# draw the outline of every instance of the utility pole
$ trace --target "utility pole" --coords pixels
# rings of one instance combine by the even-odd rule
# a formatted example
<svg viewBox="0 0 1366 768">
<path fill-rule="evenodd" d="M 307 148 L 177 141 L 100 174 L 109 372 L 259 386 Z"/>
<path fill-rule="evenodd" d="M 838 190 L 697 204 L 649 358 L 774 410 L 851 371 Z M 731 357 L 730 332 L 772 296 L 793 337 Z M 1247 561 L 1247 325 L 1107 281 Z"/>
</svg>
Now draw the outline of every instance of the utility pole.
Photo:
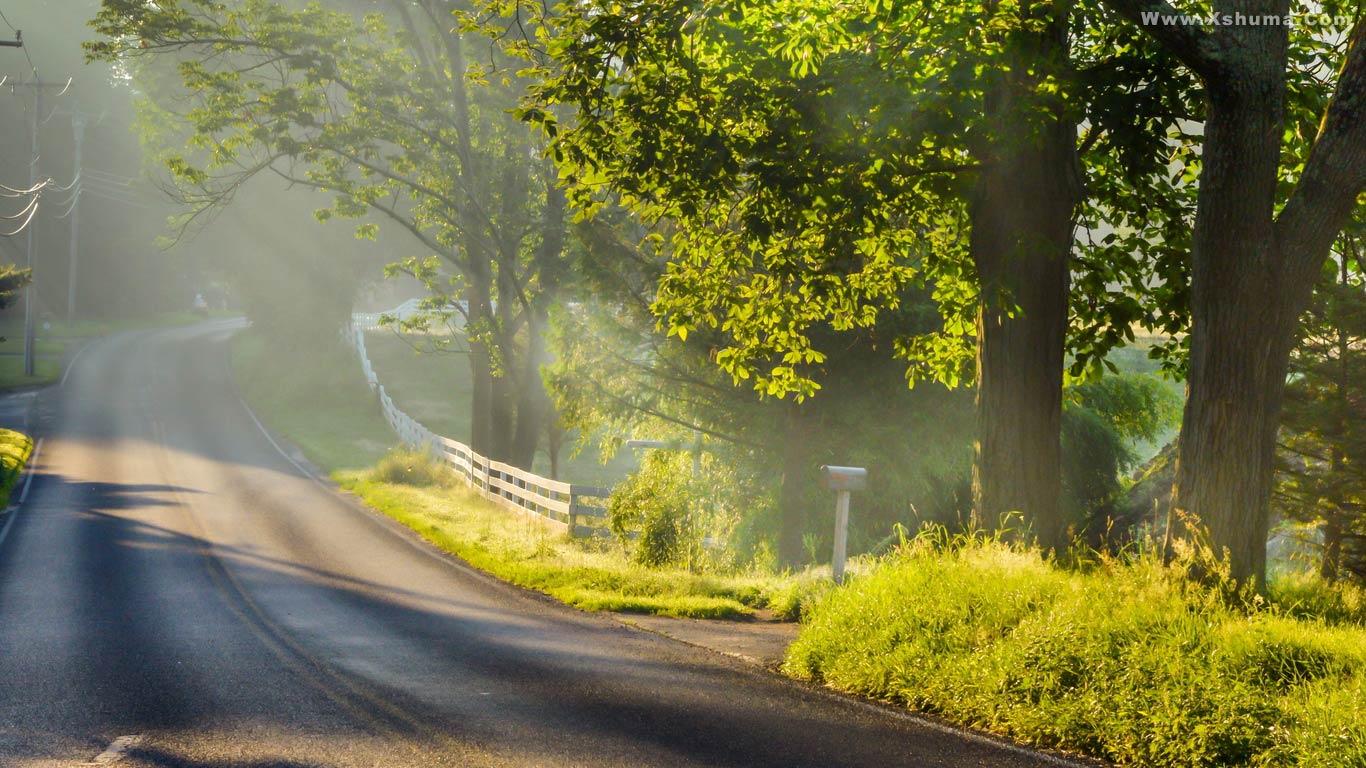
<svg viewBox="0 0 1366 768">
<path fill-rule="evenodd" d="M 24 297 L 24 375 L 31 378 L 35 375 L 34 307 L 34 286 L 36 274 L 33 269 L 37 246 L 36 237 L 38 221 L 35 217 L 28 228 L 26 259 L 29 270 L 29 280 L 25 286 Z M 32 85 L 35 95 L 35 106 L 31 127 L 31 141 L 30 188 L 36 185 L 38 176 L 40 153 L 39 127 L 42 104 L 43 85 L 35 67 L 33 71 Z"/>
<path fill-rule="evenodd" d="M 71 223 L 69 269 L 68 273 L 67 326 L 74 324 L 76 314 L 79 256 L 78 252 L 79 242 L 79 208 L 81 191 L 82 155 L 83 144 L 88 115 L 79 111 L 72 111 L 71 115 L 74 145 L 73 177 L 77 185 L 74 192 L 74 198 L 70 212 Z"/>
<path fill-rule="evenodd" d="M 71 214 L 70 252 L 68 276 L 67 325 L 71 326 L 74 322 L 76 301 L 79 236 L 79 214 L 80 188 L 76 187 Z M 86 125 L 84 113 L 72 113 L 72 124 L 74 143 L 74 178 L 79 180 L 81 171 L 83 139 Z"/>
<path fill-rule="evenodd" d="M 35 372 L 35 295 L 36 271 L 34 267 L 37 256 L 37 218 L 27 228 L 26 266 L 30 269 L 30 280 L 24 289 L 24 376 L 32 377 Z M 43 83 L 34 66 L 31 81 L 12 84 L 11 88 L 25 87 L 32 89 L 35 95 L 35 108 L 32 115 L 31 132 L 30 188 L 37 185 L 40 171 L 40 137 L 39 133 L 43 108 L 43 94 L 45 89 L 54 88 L 60 89 L 59 96 L 71 86 L 72 79 L 68 78 L 65 83 L 55 84 Z"/>
</svg>

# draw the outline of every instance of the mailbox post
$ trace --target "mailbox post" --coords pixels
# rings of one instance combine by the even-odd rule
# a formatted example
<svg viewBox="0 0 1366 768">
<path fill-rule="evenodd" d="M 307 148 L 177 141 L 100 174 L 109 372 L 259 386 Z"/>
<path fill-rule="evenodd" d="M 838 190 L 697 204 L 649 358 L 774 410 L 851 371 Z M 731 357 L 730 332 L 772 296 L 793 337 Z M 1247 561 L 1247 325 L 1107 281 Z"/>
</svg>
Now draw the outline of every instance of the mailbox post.
<svg viewBox="0 0 1366 768">
<path fill-rule="evenodd" d="M 828 489 L 836 491 L 836 515 L 832 564 L 833 579 L 838 584 L 843 584 L 847 547 L 847 533 L 849 513 L 849 504 L 851 492 L 865 490 L 867 483 L 867 472 L 866 468 L 834 466 L 822 466 L 824 484 Z"/>
</svg>

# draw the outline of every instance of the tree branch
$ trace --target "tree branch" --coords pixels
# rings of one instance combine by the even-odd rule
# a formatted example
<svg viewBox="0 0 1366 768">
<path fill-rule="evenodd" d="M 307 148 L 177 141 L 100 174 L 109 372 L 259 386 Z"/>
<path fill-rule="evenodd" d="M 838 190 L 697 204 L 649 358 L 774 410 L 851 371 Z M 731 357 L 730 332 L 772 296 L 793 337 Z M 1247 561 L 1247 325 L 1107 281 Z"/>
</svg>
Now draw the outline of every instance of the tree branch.
<svg viewBox="0 0 1366 768">
<path fill-rule="evenodd" d="M 1182 17 L 1191 15 L 1180 12 L 1164 0 L 1103 0 L 1105 5 L 1132 23 L 1172 53 L 1177 59 L 1207 82 L 1217 79 L 1221 76 L 1220 60 L 1214 39 L 1199 25 L 1179 23 Z M 1145 18 L 1155 14 L 1159 19 L 1154 23 L 1146 23 Z M 1162 24 L 1162 17 L 1173 18 L 1173 24 Z"/>
<path fill-rule="evenodd" d="M 1353 30 L 1337 87 L 1300 180 L 1276 223 L 1277 239 L 1287 257 L 1287 267 L 1292 274 L 1311 269 L 1315 275 L 1323 256 L 1331 247 L 1355 209 L 1358 197 L 1366 188 L 1366 22 L 1359 22 Z"/>
</svg>

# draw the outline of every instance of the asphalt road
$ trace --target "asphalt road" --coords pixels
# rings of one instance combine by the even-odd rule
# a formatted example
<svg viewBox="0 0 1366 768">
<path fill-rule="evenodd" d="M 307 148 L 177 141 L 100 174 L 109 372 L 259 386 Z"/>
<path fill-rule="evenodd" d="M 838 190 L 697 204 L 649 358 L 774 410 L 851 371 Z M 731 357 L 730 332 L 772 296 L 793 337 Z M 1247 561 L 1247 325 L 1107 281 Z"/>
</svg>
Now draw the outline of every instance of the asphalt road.
<svg viewBox="0 0 1366 768">
<path fill-rule="evenodd" d="M 721 656 L 549 603 L 475 573 L 317 483 L 280 455 L 239 402 L 228 373 L 225 343 L 232 330 L 224 323 L 116 335 L 89 348 L 74 362 L 63 385 L 44 390 L 34 401 L 31 426 L 44 438 L 25 501 L 0 522 L 0 767 L 105 764 L 207 768 L 386 766 L 1031 766 L 1051 761 L 813 690 Z"/>
</svg>

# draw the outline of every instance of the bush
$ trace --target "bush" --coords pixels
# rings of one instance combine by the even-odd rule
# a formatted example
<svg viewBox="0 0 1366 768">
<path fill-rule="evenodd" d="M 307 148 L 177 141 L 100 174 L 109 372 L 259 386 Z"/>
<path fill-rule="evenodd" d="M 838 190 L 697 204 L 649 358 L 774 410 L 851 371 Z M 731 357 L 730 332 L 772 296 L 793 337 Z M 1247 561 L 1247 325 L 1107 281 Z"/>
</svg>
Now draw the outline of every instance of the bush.
<svg viewBox="0 0 1366 768">
<path fill-rule="evenodd" d="M 395 448 L 387 453 L 376 465 L 373 472 L 374 479 L 384 482 L 403 484 L 421 487 L 446 484 L 450 477 L 449 470 L 434 459 L 427 452 L 403 448 Z"/>
<path fill-rule="evenodd" d="M 657 452 L 647 457 L 641 469 L 613 489 L 608 510 L 609 529 L 624 542 L 636 537 L 633 559 L 642 565 L 658 567 L 686 562 L 691 547 L 701 542 L 693 542 L 692 509 L 692 496 L 686 476 L 682 475 L 665 454 Z"/>
<path fill-rule="evenodd" d="M 884 559 L 871 574 L 826 594 L 807 611 L 802 635 L 789 651 L 786 669 L 795 676 L 896 703 L 1040 746 L 1071 750 L 1123 764 L 1151 766 L 1361 766 L 1366 746 L 1366 630 L 1291 616 L 1274 602 L 1231 600 L 1227 585 L 1197 586 L 1184 577 L 1186 562 L 1166 566 L 1151 557 L 1128 563 L 1108 559 L 1082 573 L 1051 566 L 1038 552 L 997 543 L 961 541 L 946 548 L 921 538 Z"/>
</svg>

